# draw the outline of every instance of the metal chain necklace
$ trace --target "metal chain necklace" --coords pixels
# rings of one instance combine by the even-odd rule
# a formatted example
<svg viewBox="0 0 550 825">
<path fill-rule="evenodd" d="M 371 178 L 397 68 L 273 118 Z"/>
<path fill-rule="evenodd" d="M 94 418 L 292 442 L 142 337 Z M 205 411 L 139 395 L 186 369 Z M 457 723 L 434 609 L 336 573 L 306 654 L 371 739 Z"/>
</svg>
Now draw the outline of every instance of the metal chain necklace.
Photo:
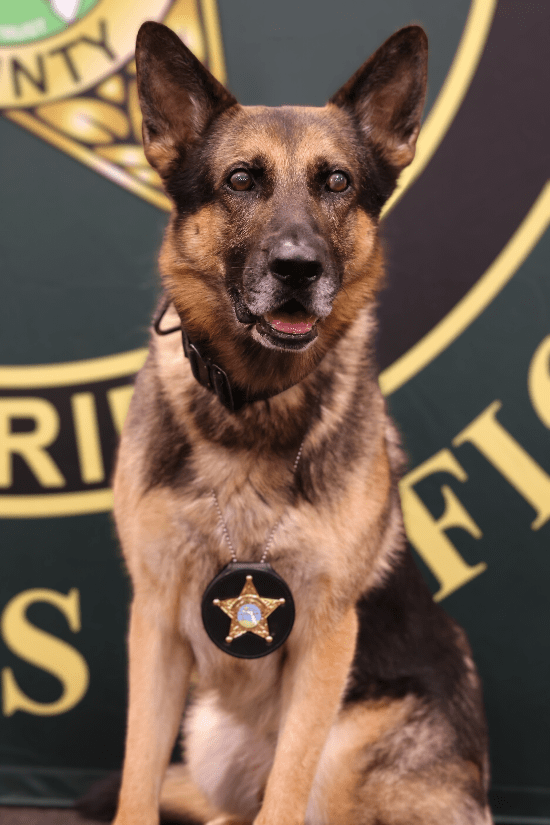
<svg viewBox="0 0 550 825">
<path fill-rule="evenodd" d="M 295 615 L 294 603 L 290 589 L 286 583 L 266 561 L 276 532 L 282 521 L 282 514 L 269 533 L 263 553 L 259 562 L 239 562 L 214 489 L 211 494 L 232 559 L 208 585 L 202 598 L 202 617 L 205 628 L 211 640 L 228 654 L 241 658 L 258 658 L 269 654 L 281 646 L 291 632 Z M 305 439 L 304 437 L 297 454 L 293 467 L 293 479 L 301 457 Z"/>
</svg>

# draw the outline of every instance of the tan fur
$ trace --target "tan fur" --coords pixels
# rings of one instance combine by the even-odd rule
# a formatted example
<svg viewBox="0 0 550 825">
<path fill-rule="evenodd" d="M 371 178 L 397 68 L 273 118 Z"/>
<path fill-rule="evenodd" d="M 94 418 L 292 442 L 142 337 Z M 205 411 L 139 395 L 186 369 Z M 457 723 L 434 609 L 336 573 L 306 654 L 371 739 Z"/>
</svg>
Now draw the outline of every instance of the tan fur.
<svg viewBox="0 0 550 825">
<path fill-rule="evenodd" d="M 211 804 L 190 777 L 187 765 L 173 764 L 167 770 L 162 784 L 161 799 L 161 809 L 164 816 L 178 819 L 182 811 L 202 821 L 223 820 L 224 815 Z"/>
</svg>

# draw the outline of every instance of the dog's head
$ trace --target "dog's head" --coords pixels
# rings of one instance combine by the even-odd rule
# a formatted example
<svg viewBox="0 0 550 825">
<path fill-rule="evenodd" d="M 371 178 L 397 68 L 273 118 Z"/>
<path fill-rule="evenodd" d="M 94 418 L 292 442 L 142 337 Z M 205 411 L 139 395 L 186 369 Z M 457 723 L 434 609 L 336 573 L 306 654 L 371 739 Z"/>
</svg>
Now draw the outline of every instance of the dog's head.
<svg viewBox="0 0 550 825">
<path fill-rule="evenodd" d="M 382 271 L 377 229 L 379 212 L 394 188 L 401 169 L 413 160 L 426 87 L 427 41 L 422 29 L 413 25 L 391 36 L 323 108 L 290 107 L 243 107 L 196 59 L 169 28 L 149 21 L 140 28 L 136 51 L 145 154 L 159 173 L 174 207 L 160 259 L 162 279 L 191 338 L 201 341 L 234 380 L 251 391 L 280 390 L 297 382 L 310 372 L 379 289 Z"/>
</svg>

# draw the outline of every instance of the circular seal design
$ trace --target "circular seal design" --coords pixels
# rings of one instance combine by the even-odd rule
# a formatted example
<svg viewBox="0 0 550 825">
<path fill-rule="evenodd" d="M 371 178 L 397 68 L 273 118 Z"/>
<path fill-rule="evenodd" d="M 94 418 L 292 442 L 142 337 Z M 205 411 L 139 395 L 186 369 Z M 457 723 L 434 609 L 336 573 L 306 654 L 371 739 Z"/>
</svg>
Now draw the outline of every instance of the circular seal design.
<svg viewBox="0 0 550 825">
<path fill-rule="evenodd" d="M 295 618 L 294 602 L 288 585 L 267 563 L 245 562 L 231 562 L 211 581 L 205 591 L 202 602 L 202 619 L 208 636 L 222 651 L 239 658 L 258 658 L 269 654 L 281 646 L 290 634 Z"/>
<path fill-rule="evenodd" d="M 247 630 L 257 626 L 262 618 L 262 614 L 260 608 L 255 604 L 247 602 L 238 608 L 237 615 L 238 623 Z"/>
</svg>

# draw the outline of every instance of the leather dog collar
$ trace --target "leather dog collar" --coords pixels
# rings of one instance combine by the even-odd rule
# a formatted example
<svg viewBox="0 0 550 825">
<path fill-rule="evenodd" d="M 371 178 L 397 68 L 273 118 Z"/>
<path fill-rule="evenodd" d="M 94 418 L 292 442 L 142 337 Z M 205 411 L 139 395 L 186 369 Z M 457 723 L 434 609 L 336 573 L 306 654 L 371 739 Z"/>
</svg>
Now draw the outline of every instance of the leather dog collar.
<svg viewBox="0 0 550 825">
<path fill-rule="evenodd" d="M 169 307 L 171 302 L 169 298 L 164 298 L 154 318 L 154 330 L 159 335 L 167 335 L 177 331 L 181 331 L 184 356 L 189 360 L 193 376 L 199 384 L 212 392 L 227 409 L 232 412 L 237 412 L 247 404 L 260 400 L 264 400 L 279 393 L 251 395 L 237 385 L 231 383 L 225 371 L 208 357 L 200 345 L 191 341 L 182 324 L 165 330 L 160 328 L 161 322 Z"/>
</svg>

